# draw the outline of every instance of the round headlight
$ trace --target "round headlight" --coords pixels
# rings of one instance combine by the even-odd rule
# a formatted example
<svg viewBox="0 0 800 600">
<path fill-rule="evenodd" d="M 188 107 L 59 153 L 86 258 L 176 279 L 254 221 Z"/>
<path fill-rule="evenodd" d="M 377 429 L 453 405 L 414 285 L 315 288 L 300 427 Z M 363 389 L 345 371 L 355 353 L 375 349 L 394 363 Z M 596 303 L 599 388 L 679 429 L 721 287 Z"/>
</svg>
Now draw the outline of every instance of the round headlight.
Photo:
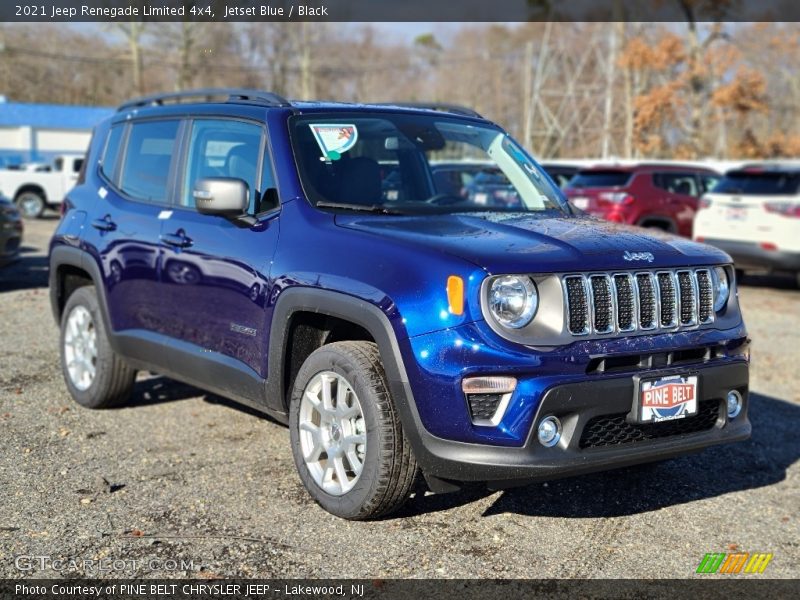
<svg viewBox="0 0 800 600">
<path fill-rule="evenodd" d="M 726 306 L 730 291 L 730 287 L 726 270 L 722 267 L 715 267 L 712 272 L 714 299 L 714 309 L 716 313 L 720 311 Z"/>
<path fill-rule="evenodd" d="M 531 321 L 538 308 L 538 294 L 535 284 L 529 277 L 521 276 L 504 276 L 496 279 L 492 282 L 489 292 L 489 308 L 494 318 L 503 326 L 516 329 L 523 327 Z"/>
</svg>

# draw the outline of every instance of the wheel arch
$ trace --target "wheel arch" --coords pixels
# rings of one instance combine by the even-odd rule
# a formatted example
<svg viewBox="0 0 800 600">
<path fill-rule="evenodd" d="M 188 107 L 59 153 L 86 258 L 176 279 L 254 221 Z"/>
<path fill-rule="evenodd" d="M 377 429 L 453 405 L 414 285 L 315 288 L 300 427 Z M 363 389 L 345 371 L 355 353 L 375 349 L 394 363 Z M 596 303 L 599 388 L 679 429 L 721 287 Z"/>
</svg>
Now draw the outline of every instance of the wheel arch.
<svg viewBox="0 0 800 600">
<path fill-rule="evenodd" d="M 15 192 L 13 197 L 16 202 L 22 194 L 28 192 L 32 192 L 37 194 L 42 197 L 43 201 L 47 204 L 49 201 L 46 192 L 44 188 L 38 184 L 31 183 L 27 183 L 20 186 Z"/>
<path fill-rule="evenodd" d="M 387 377 L 391 381 L 407 383 L 408 381 L 394 330 L 386 314 L 377 306 L 363 299 L 337 292 L 315 288 L 298 287 L 284 290 L 279 296 L 273 312 L 268 354 L 267 401 L 272 410 L 288 413 L 288 401 L 293 377 L 299 369 L 298 359 L 326 343 L 344 339 L 373 341 L 377 344 Z M 329 335 L 322 339 L 306 340 L 307 348 L 294 357 L 296 362 L 292 365 L 292 354 L 288 351 L 299 319 L 306 324 L 308 315 L 332 325 L 333 338 Z M 353 327 L 347 334 L 341 334 L 342 325 Z"/>
<path fill-rule="evenodd" d="M 112 348 L 117 350 L 110 323 L 103 279 L 97 264 L 87 256 L 85 252 L 77 248 L 68 246 L 56 246 L 51 251 L 49 263 L 49 288 L 51 308 L 56 323 L 60 324 L 63 310 L 69 296 L 76 289 L 85 285 L 92 285 L 95 289 L 100 306 L 105 326 Z"/>
</svg>

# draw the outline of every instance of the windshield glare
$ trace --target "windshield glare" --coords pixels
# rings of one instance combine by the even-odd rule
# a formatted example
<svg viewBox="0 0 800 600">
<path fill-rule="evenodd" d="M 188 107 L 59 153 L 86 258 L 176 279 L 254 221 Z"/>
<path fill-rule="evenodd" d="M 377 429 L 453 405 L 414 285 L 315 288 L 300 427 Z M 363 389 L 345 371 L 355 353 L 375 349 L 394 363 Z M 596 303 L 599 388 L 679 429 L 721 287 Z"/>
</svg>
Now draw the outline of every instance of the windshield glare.
<svg viewBox="0 0 800 600">
<path fill-rule="evenodd" d="M 449 116 L 378 112 L 371 114 L 360 112 L 296 116 L 290 122 L 291 136 L 302 184 L 310 201 L 324 209 L 330 204 L 347 205 L 353 209 L 378 207 L 394 214 L 481 212 L 498 211 L 531 212 L 557 211 L 569 215 L 569 209 L 560 191 L 521 147 L 499 128 Z"/>
</svg>

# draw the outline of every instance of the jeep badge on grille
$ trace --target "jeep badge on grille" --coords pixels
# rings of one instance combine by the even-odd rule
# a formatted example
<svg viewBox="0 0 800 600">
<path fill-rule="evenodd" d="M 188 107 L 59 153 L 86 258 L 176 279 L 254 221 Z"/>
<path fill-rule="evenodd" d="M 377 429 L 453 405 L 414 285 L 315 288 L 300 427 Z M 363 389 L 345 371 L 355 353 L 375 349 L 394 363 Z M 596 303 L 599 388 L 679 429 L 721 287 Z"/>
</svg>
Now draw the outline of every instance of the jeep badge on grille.
<svg viewBox="0 0 800 600">
<path fill-rule="evenodd" d="M 641 261 L 654 262 L 654 255 L 649 252 L 636 252 L 624 251 L 623 258 L 627 261 Z"/>
</svg>

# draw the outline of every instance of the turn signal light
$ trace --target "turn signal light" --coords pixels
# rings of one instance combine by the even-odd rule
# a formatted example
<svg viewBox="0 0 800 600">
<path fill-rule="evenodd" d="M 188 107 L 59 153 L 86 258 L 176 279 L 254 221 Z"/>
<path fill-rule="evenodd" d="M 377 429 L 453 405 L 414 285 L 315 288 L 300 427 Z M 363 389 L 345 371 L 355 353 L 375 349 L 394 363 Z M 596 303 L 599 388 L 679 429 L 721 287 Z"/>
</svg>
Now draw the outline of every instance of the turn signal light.
<svg viewBox="0 0 800 600">
<path fill-rule="evenodd" d="M 447 292 L 449 312 L 454 315 L 462 315 L 464 312 L 464 282 L 462 278 L 457 276 L 449 276 L 447 282 Z"/>
</svg>

